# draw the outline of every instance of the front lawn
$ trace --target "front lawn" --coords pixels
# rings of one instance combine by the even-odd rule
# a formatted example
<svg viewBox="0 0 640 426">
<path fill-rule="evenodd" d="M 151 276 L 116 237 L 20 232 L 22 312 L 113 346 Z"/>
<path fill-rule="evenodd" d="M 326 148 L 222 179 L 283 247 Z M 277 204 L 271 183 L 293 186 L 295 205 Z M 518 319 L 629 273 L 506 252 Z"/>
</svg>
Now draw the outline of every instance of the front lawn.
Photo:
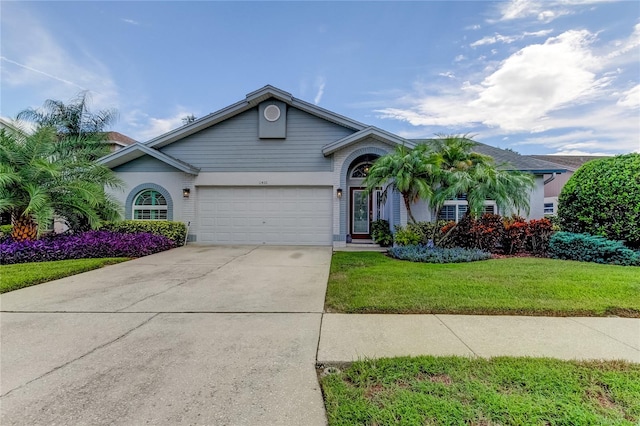
<svg viewBox="0 0 640 426">
<path fill-rule="evenodd" d="M 42 262 L 37 262 L 0 266 L 0 294 L 21 288 L 53 280 L 99 268 L 128 260 L 127 258 L 94 258 L 90 259 L 82 259 Z"/>
<path fill-rule="evenodd" d="M 425 313 L 578 316 L 597 316 L 616 315 L 628 317 L 640 317 L 640 267 L 618 266 L 539 258 L 509 258 L 457 264 L 430 264 L 396 260 L 379 253 L 363 252 L 336 252 L 333 256 L 326 300 L 326 309 L 330 312 L 361 313 Z"/>
<path fill-rule="evenodd" d="M 459 357 L 418 357 L 370 360 L 356 362 L 342 372 L 331 374 L 321 379 L 329 425 L 446 425 L 459 424 L 482 425 L 637 425 L 640 420 L 640 365 L 621 362 L 573 362 L 547 359 L 511 358 L 476 359 Z"/>
</svg>

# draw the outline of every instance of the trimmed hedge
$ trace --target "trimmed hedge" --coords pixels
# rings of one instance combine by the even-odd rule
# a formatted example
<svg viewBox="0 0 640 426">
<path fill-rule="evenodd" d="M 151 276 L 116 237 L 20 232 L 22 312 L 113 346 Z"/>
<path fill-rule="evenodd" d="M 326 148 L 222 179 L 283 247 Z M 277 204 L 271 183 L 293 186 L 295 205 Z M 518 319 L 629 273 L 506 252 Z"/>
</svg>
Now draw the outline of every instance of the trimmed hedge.
<svg viewBox="0 0 640 426">
<path fill-rule="evenodd" d="M 170 221 L 144 220 L 125 220 L 117 222 L 110 222 L 103 225 L 100 229 L 114 232 L 131 234 L 134 233 L 148 233 L 165 236 L 173 241 L 178 246 L 184 245 L 187 229 L 186 225 L 182 222 Z"/>
<path fill-rule="evenodd" d="M 91 231 L 83 233 L 70 235 L 58 235 L 31 241 L 0 243 L 0 260 L 2 264 L 10 264 L 87 258 L 140 257 L 167 250 L 176 247 L 175 243 L 167 237 L 148 233 L 129 234 L 125 233 L 116 233 L 108 231 Z"/>
<path fill-rule="evenodd" d="M 627 266 L 636 265 L 640 266 L 640 254 L 624 246 L 623 242 L 610 240 L 600 236 L 595 236 L 583 233 L 557 232 L 550 238 L 548 256 L 558 259 L 573 260 L 606 264 L 610 264 Z"/>
<path fill-rule="evenodd" d="M 561 229 L 568 232 L 600 235 L 611 240 L 622 241 L 630 248 L 640 248 L 640 154 L 635 153 L 591 161 L 584 164 L 574 173 L 562 189 L 559 198 L 558 216 Z"/>
<path fill-rule="evenodd" d="M 415 262 L 436 263 L 460 263 L 491 259 L 491 253 L 477 249 L 449 248 L 441 248 L 435 247 L 431 248 L 424 245 L 408 245 L 390 248 L 388 252 L 393 257 L 402 260 L 406 260 Z"/>
</svg>

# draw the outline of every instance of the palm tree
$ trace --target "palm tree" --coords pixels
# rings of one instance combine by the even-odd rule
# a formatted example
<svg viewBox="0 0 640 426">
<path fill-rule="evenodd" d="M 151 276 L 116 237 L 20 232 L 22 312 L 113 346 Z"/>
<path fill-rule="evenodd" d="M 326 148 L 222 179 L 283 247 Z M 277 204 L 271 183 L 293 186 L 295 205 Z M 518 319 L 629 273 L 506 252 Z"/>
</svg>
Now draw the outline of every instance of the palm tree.
<svg viewBox="0 0 640 426">
<path fill-rule="evenodd" d="M 10 212 L 13 226 L 12 238 L 17 241 L 36 239 L 39 226 L 50 223 L 55 214 L 68 214 L 83 218 L 93 227 L 100 225 L 103 220 L 113 220 L 120 217 L 117 202 L 105 192 L 105 187 L 117 187 L 121 184 L 118 178 L 107 168 L 94 162 L 83 160 L 62 160 L 57 153 L 58 139 L 56 129 L 52 127 L 42 126 L 31 135 L 0 129 L 0 213 Z"/>
<path fill-rule="evenodd" d="M 419 145 L 413 151 L 403 146 L 397 146 L 394 152 L 378 158 L 371 167 L 364 181 L 368 192 L 372 191 L 378 187 L 384 186 L 383 197 L 387 196 L 389 189 L 396 190 L 402 195 L 409 219 L 414 224 L 416 221 L 411 210 L 411 205 L 420 199 L 426 199 L 433 196 L 433 183 L 440 170 L 437 157 L 433 156 L 426 145 Z"/>
<path fill-rule="evenodd" d="M 447 200 L 466 194 L 469 214 L 475 217 L 481 216 L 484 209 L 485 200 L 494 200 L 501 211 L 510 211 L 529 210 L 529 192 L 535 185 L 533 175 L 513 170 L 505 170 L 506 165 L 497 166 L 492 157 L 471 151 L 478 144 L 465 136 L 454 136 L 441 136 L 433 142 L 435 154 L 439 157 L 442 171 L 441 178 L 434 188 L 434 195 L 431 200 L 431 204 L 435 211 L 439 211 Z"/>
<path fill-rule="evenodd" d="M 106 143 L 107 137 L 106 127 L 114 123 L 117 118 L 117 112 L 112 109 L 105 109 L 94 113 L 90 111 L 88 92 L 80 92 L 74 99 L 65 104 L 63 101 L 49 99 L 45 101 L 41 109 L 29 108 L 19 113 L 17 119 L 34 122 L 37 129 L 48 128 L 55 128 L 55 142 L 50 157 L 56 161 L 65 171 L 66 178 L 83 179 L 108 186 L 117 185 L 119 181 L 110 169 L 103 167 L 97 167 L 94 162 L 110 152 Z M 86 230 L 92 228 L 96 220 L 89 214 L 84 214 L 78 206 L 68 207 L 73 203 L 67 202 L 60 205 L 55 214 L 64 217 L 71 229 L 78 230 Z M 102 205 L 96 206 L 99 220 L 112 220 L 119 207 L 101 190 Z"/>
</svg>

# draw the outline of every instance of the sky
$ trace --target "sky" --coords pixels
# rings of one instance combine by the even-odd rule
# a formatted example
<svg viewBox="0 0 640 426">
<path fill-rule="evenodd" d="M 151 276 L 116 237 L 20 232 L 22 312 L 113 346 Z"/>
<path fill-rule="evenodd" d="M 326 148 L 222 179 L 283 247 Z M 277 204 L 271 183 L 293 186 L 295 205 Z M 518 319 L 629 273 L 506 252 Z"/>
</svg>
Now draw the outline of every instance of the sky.
<svg viewBox="0 0 640 426">
<path fill-rule="evenodd" d="M 41 107 L 46 99 L 69 101 L 85 90 L 89 93 L 92 111 L 116 108 L 120 118 L 110 129 L 144 142 L 182 125 L 182 118 L 192 114 L 199 118 L 244 99 L 247 94 L 269 84 L 326 109 L 407 138 L 428 138 L 440 134 L 466 134 L 478 141 L 524 154 L 607 155 L 640 151 L 640 1 L 565 0 L 358 2 L 147 2 L 10 2 L 0 1 L 0 116 L 13 119 L 22 109 Z"/>
</svg>

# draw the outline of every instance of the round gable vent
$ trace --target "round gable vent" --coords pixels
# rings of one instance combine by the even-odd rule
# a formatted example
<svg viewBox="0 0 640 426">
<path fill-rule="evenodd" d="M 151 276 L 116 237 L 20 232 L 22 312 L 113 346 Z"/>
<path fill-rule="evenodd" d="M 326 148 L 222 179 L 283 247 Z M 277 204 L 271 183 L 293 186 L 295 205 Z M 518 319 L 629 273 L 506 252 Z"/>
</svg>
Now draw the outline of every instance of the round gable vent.
<svg viewBox="0 0 640 426">
<path fill-rule="evenodd" d="M 274 105 L 268 105 L 264 110 L 264 116 L 267 121 L 273 122 L 279 119 L 281 114 L 280 108 L 278 106 Z"/>
</svg>

